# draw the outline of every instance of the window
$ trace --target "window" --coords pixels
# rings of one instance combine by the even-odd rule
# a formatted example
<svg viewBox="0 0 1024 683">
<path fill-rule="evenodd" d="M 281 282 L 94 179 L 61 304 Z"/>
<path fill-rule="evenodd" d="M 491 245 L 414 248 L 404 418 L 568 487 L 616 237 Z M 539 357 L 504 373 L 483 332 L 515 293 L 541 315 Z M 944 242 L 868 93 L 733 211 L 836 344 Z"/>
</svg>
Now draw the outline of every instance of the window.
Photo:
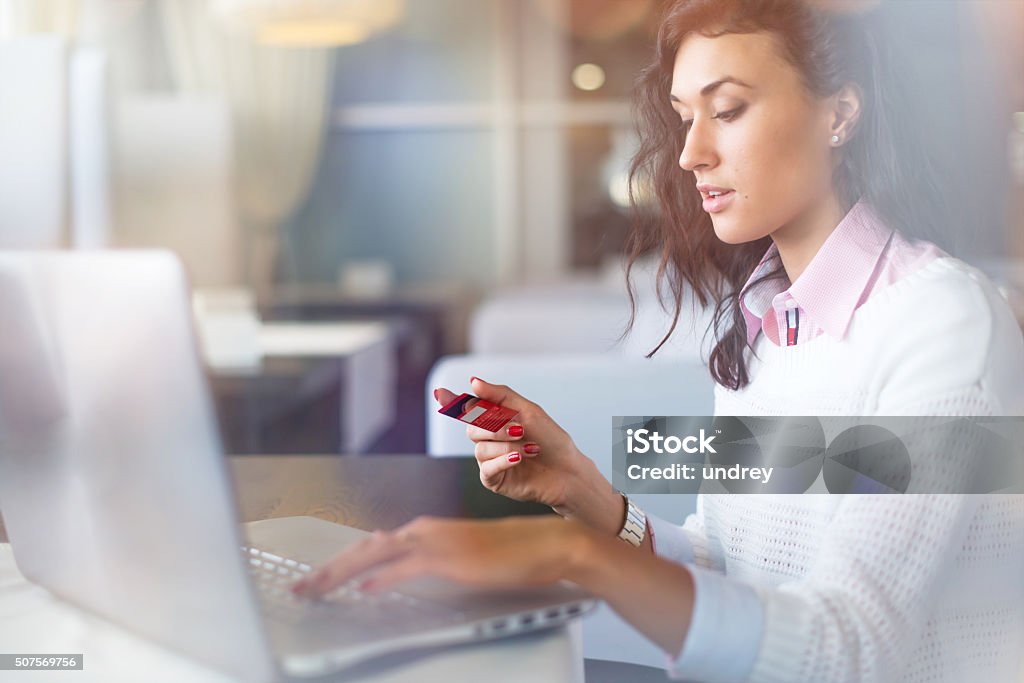
<svg viewBox="0 0 1024 683">
<path fill-rule="evenodd" d="M 635 0 L 629 3 L 568 0 L 418 0 L 406 3 L 405 21 L 379 38 L 337 51 L 334 123 L 315 188 L 288 230 L 288 278 L 301 281 L 334 280 L 339 267 L 349 259 L 384 259 L 393 264 L 398 282 L 456 279 L 480 283 L 508 283 L 559 276 L 575 269 L 596 267 L 604 256 L 619 251 L 629 219 L 615 200 L 632 147 L 629 97 L 633 79 L 648 57 L 655 3 Z M 590 91 L 573 85 L 573 71 L 581 64 L 594 64 L 603 70 L 604 84 Z"/>
</svg>

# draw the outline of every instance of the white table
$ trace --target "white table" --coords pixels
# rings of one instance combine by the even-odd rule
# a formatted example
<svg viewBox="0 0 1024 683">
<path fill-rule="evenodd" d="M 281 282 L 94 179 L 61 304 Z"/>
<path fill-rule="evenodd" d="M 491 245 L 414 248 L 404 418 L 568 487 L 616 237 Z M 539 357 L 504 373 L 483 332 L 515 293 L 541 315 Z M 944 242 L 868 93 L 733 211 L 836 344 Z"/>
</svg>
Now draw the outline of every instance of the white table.
<svg viewBox="0 0 1024 683">
<path fill-rule="evenodd" d="M 362 322 L 316 323 L 264 323 L 260 330 L 260 346 L 265 357 L 277 356 L 311 358 L 343 358 L 346 380 L 343 387 L 341 423 L 342 429 L 341 450 L 348 452 L 361 452 L 393 424 L 396 418 L 397 368 L 395 344 L 388 324 L 381 322 Z"/>
<path fill-rule="evenodd" d="M 6 653 L 60 654 L 77 653 L 84 654 L 82 671 L 68 672 L 33 671 L 27 672 L 0 672 L 0 681 L 13 680 L 29 682 L 72 681 L 76 683 L 159 682 L 225 683 L 233 679 L 165 649 L 97 617 L 79 611 L 25 580 L 16 569 L 10 544 L 0 544 L 0 650 Z M 343 673 L 330 680 L 375 683 L 457 683 L 461 681 L 564 683 L 583 683 L 582 649 L 579 626 L 577 622 L 569 626 L 532 635 L 479 644 L 434 650 L 428 653 L 402 657 L 405 661 L 359 668 L 357 675 Z"/>
<path fill-rule="evenodd" d="M 262 371 L 264 359 L 285 358 L 304 360 L 338 359 L 343 374 L 340 422 L 340 451 L 361 452 L 390 427 L 396 419 L 397 365 L 395 344 L 390 325 L 385 322 L 362 321 L 340 322 L 284 322 L 262 323 L 252 321 L 251 329 L 230 319 L 218 320 L 216 316 L 211 316 L 200 325 L 207 363 L 214 374 L 226 377 L 258 377 Z"/>
<path fill-rule="evenodd" d="M 394 528 L 418 514 L 481 516 L 483 512 L 520 511 L 524 506 L 483 491 L 487 500 L 460 500 L 468 482 L 477 483 L 477 466 L 472 458 L 437 459 L 414 455 L 346 456 L 248 456 L 229 458 L 242 522 L 294 515 L 308 515 L 365 529 Z M 87 681 L 222 682 L 230 679 L 102 620 L 79 611 L 26 581 L 16 569 L 10 545 L 0 542 L 0 653 L 84 654 L 84 671 L 69 672 L 35 672 L 13 675 L 0 671 L 0 681 Z M 562 683 L 583 683 L 582 632 L 578 621 L 569 626 L 517 638 L 435 650 L 421 655 L 389 658 L 387 665 L 380 664 L 338 676 L 333 680 L 375 683 L 458 683 L 462 681 Z M 6 538 L 0 524 L 0 541 Z"/>
</svg>

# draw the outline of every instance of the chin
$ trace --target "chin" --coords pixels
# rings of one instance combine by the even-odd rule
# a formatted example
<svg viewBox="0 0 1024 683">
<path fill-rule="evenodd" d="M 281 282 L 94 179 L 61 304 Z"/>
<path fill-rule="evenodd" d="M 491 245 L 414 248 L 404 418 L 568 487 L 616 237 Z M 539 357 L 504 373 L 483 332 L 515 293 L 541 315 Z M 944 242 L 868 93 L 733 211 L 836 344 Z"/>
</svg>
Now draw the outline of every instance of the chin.
<svg viewBox="0 0 1024 683">
<path fill-rule="evenodd" d="M 727 219 L 723 216 L 718 218 L 713 215 L 712 222 L 716 236 L 721 242 L 732 245 L 737 245 L 757 241 L 764 237 L 767 233 L 741 220 Z"/>
</svg>

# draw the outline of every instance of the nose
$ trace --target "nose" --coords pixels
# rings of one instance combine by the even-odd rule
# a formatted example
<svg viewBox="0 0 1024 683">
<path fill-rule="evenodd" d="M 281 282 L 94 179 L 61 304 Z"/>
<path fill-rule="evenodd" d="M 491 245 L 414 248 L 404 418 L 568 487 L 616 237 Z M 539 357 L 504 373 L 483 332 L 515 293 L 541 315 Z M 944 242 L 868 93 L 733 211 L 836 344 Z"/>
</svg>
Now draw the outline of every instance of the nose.
<svg viewBox="0 0 1024 683">
<path fill-rule="evenodd" d="M 717 163 L 717 159 L 711 134 L 703 122 L 694 120 L 687 132 L 684 146 L 679 158 L 679 166 L 684 170 L 691 172 L 700 167 L 712 167 Z"/>
</svg>

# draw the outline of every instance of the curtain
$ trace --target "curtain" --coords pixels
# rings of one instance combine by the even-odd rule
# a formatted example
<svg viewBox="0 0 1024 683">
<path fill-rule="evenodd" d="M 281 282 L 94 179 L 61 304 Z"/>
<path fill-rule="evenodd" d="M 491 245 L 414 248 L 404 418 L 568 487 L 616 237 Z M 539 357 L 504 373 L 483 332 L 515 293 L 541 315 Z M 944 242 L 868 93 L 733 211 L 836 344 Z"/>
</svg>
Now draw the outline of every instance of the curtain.
<svg viewBox="0 0 1024 683">
<path fill-rule="evenodd" d="M 160 10 L 170 71 L 178 89 L 188 92 L 210 92 L 224 95 L 231 106 L 235 139 L 235 192 L 246 236 L 247 279 L 250 286 L 261 291 L 272 284 L 280 226 L 306 197 L 312 185 L 329 124 L 330 99 L 333 68 L 333 51 L 323 48 L 266 47 L 223 28 L 210 16 L 207 0 L 162 0 Z"/>
</svg>

